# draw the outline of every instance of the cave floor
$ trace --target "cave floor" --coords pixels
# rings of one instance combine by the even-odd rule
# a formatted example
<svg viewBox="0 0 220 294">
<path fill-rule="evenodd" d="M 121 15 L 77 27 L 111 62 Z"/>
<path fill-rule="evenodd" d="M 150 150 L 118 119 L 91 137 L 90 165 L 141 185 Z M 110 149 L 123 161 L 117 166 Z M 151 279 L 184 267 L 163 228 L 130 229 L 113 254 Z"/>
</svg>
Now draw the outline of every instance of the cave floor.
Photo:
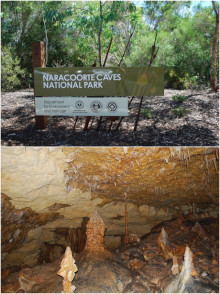
<svg viewBox="0 0 220 294">
<path fill-rule="evenodd" d="M 199 219 L 188 218 L 183 219 L 180 217 L 170 221 L 166 221 L 161 223 L 155 227 L 138 242 L 132 242 L 127 245 L 124 245 L 106 255 L 98 252 L 89 252 L 85 250 L 78 254 L 74 254 L 78 271 L 72 283 L 76 288 L 75 293 L 102 292 L 153 293 L 164 292 L 167 286 L 181 275 L 172 273 L 173 257 L 175 254 L 178 264 L 178 270 L 180 273 L 183 263 L 185 249 L 188 245 L 193 254 L 193 262 L 195 270 L 191 278 L 191 289 L 196 293 L 208 293 L 219 292 L 219 238 L 218 234 L 219 230 L 219 226 L 218 219 L 211 218 Z M 12 272 L 12 269 L 5 269 L 2 273 L 2 293 L 62 293 L 62 278 L 56 274 L 60 267 L 61 258 L 53 262 L 39 265 L 32 268 L 22 268 L 20 271 Z M 165 249 L 161 245 L 161 232 L 163 227 L 168 237 L 165 243 Z M 186 278 L 184 283 L 188 283 Z"/>
</svg>

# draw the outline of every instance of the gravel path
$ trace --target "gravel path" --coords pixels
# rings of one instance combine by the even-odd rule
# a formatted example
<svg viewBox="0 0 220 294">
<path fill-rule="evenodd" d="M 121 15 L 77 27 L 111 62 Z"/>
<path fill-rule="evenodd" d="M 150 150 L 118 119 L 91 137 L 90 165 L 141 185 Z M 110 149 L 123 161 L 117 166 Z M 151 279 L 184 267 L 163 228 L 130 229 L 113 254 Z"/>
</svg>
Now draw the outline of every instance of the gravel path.
<svg viewBox="0 0 220 294">
<path fill-rule="evenodd" d="M 87 131 L 83 131 L 86 117 L 79 117 L 74 130 L 75 117 L 48 117 L 48 127 L 44 130 L 39 130 L 35 129 L 35 121 L 34 96 L 33 89 L 26 89 L 15 92 L 2 93 L 1 117 L 2 129 L 2 145 L 9 146 L 16 146 L 20 145 L 31 146 L 134 146 L 214 146 L 218 145 L 219 135 L 219 98 L 218 94 L 212 93 L 207 90 L 191 91 L 184 91 L 165 89 L 165 96 L 155 97 L 145 97 L 143 102 L 142 109 L 151 109 L 152 118 L 147 119 L 146 113 L 142 110 L 137 129 L 137 131 L 133 131 L 140 98 L 136 97 L 133 100 L 129 108 L 129 116 L 123 119 L 118 131 L 115 130 L 119 120 L 113 122 L 111 130 L 109 132 L 110 120 L 104 116 L 99 132 L 97 129 L 99 118 L 93 119 L 91 128 Z M 182 103 L 172 101 L 172 96 L 177 94 L 187 96 L 187 100 Z M 183 108 L 187 111 L 183 117 L 178 117 L 172 109 Z"/>
</svg>

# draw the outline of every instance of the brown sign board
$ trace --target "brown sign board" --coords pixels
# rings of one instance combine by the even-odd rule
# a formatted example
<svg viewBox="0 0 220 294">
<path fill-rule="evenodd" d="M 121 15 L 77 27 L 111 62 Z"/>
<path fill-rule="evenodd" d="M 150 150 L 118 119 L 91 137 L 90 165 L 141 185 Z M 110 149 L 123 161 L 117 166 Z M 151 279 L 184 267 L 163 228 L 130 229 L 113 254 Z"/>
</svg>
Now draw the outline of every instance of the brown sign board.
<svg viewBox="0 0 220 294">
<path fill-rule="evenodd" d="M 162 67 L 149 67 L 137 68 L 133 67 L 127 68 L 98 68 L 94 67 L 88 68 L 81 68 L 77 67 L 71 68 L 39 68 L 35 67 L 34 72 L 35 96 L 74 96 L 72 97 L 81 96 L 140 96 L 164 96 L 164 72 Z"/>
</svg>

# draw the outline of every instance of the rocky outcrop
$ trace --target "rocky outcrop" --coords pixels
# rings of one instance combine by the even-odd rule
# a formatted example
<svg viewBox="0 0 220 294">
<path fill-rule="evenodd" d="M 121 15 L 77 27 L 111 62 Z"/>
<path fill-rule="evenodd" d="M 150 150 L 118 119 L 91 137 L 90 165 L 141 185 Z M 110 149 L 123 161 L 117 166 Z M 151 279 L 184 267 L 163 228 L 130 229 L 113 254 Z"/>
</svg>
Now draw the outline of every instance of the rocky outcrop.
<svg viewBox="0 0 220 294">
<path fill-rule="evenodd" d="M 2 212 L 1 216 L 2 232 L 2 236 L 1 240 L 2 244 L 2 254 L 8 254 L 14 250 L 20 247 L 26 238 L 28 233 L 31 229 L 39 227 L 55 220 L 63 218 L 59 213 L 51 212 L 41 213 L 37 213 L 29 207 L 22 209 L 16 209 L 11 203 L 11 198 L 2 193 L 1 198 L 1 204 Z"/>
</svg>

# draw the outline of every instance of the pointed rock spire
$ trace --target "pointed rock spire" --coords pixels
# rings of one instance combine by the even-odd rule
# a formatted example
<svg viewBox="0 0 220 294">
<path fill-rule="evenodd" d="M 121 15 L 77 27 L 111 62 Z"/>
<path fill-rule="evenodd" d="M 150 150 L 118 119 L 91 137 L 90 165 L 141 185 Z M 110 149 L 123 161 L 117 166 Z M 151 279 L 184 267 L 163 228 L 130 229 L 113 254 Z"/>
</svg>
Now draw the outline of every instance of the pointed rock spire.
<svg viewBox="0 0 220 294">
<path fill-rule="evenodd" d="M 182 268 L 180 275 L 180 277 L 184 277 L 191 276 L 196 277 L 197 275 L 197 273 L 194 267 L 193 260 L 193 255 L 189 247 L 187 245 L 186 247 L 184 256 L 184 260 Z"/>
<path fill-rule="evenodd" d="M 105 230 L 106 228 L 103 220 L 99 214 L 97 210 L 95 210 L 89 221 L 86 226 L 86 234 L 87 238 L 85 248 L 85 250 L 96 251 L 101 251 L 105 250 L 104 245 L 104 236 Z"/>
<path fill-rule="evenodd" d="M 197 222 L 196 223 L 191 230 L 192 232 L 196 232 L 199 236 L 203 238 L 207 237 L 205 232 L 202 226 Z"/>
<path fill-rule="evenodd" d="M 161 233 L 158 238 L 158 244 L 160 248 L 161 248 L 164 255 L 165 259 L 169 259 L 173 257 L 171 245 L 169 239 L 168 241 L 168 236 L 165 230 L 163 229 L 165 228 L 162 228 Z"/>
<path fill-rule="evenodd" d="M 64 278 L 63 283 L 63 293 L 73 293 L 73 292 L 75 289 L 75 287 L 71 285 L 71 282 L 75 276 L 75 272 L 79 271 L 78 270 L 77 266 L 76 266 L 74 258 L 72 256 L 72 252 L 70 248 L 71 247 L 67 247 L 63 258 L 61 262 L 61 267 L 57 274 Z"/>
<path fill-rule="evenodd" d="M 173 265 L 171 271 L 172 269 L 172 274 L 175 275 L 179 273 L 179 270 L 178 259 L 176 255 L 174 255 L 172 259 L 173 261 Z"/>
</svg>

